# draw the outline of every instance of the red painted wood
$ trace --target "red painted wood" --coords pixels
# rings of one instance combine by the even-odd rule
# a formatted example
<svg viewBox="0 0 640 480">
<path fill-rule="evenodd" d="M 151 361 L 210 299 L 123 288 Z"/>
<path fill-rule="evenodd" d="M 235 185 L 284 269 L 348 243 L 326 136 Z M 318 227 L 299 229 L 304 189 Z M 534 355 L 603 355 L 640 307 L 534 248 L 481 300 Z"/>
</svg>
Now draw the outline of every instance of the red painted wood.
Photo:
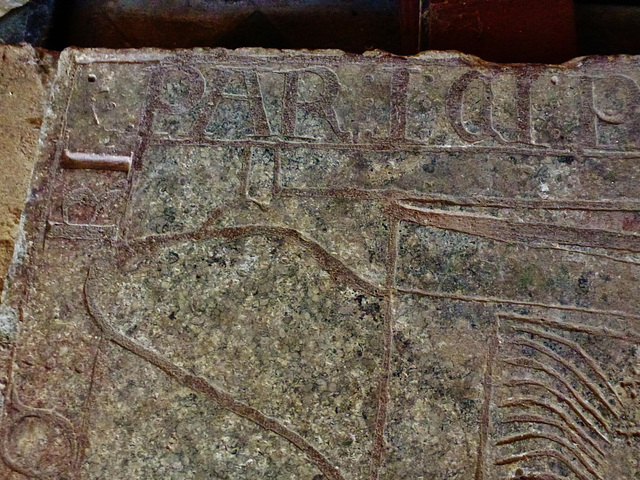
<svg viewBox="0 0 640 480">
<path fill-rule="evenodd" d="M 455 50 L 476 55 L 487 60 L 501 62 L 526 62 L 559 63 L 570 59 L 577 55 L 573 0 L 431 0 L 428 10 L 428 44 L 422 46 L 438 50 Z"/>
</svg>

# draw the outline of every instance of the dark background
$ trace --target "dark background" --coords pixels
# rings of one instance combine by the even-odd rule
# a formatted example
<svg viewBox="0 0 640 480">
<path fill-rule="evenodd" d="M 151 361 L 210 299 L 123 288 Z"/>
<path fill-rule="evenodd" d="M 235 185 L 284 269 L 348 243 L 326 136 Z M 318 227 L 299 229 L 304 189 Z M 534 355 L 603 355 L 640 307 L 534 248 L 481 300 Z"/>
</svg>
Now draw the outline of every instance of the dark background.
<svg viewBox="0 0 640 480">
<path fill-rule="evenodd" d="M 422 0 L 177 0 L 31 0 L 27 5 L 12 11 L 0 19 L 0 43 L 14 44 L 24 42 L 54 50 L 61 50 L 67 46 L 124 48 L 133 47 L 187 48 L 192 47 L 239 47 L 250 46 L 301 49 L 337 48 L 353 52 L 380 49 L 395 53 L 412 54 L 422 50 L 456 50 L 477 55 L 490 61 L 559 63 L 577 56 L 595 54 L 640 54 L 640 0 Z"/>
</svg>

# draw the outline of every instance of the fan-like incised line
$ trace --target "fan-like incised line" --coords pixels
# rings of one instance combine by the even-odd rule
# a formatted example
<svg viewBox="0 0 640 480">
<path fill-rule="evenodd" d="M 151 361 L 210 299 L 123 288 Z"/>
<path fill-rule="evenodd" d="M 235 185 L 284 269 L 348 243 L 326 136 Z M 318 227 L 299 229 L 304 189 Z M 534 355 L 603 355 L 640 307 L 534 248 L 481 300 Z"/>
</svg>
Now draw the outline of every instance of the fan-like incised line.
<svg viewBox="0 0 640 480">
<path fill-rule="evenodd" d="M 528 342 L 544 347 L 544 352 L 538 348 L 528 344 L 531 348 L 535 348 L 542 353 L 549 356 L 573 372 L 583 383 L 602 403 L 617 419 L 621 415 L 606 401 L 605 397 L 596 384 L 574 365 L 565 360 L 550 349 L 537 343 L 522 339 L 523 340 L 514 340 L 513 343 L 522 342 Z M 605 384 L 617 400 L 621 403 L 619 398 L 609 383 L 604 379 Z M 589 363 L 589 364 L 599 376 L 601 376 L 599 372 Z M 592 359 L 592 363 L 595 364 Z"/>
<path fill-rule="evenodd" d="M 580 450 L 577 449 L 565 440 L 557 436 L 540 432 L 530 432 L 501 439 L 496 442 L 496 445 L 505 445 L 537 438 L 547 440 L 563 447 L 573 454 L 584 467 L 586 470 L 597 478 L 603 480 L 599 473 L 595 470 L 594 466 L 589 463 Z"/>
<path fill-rule="evenodd" d="M 575 465 L 561 453 L 555 450 L 536 450 L 498 460 L 494 463 L 497 465 L 505 465 L 515 463 L 532 458 L 543 457 L 551 457 L 556 459 L 564 464 L 581 480 L 590 480 L 588 475 L 580 468 Z"/>
<path fill-rule="evenodd" d="M 598 430 L 595 426 L 582 412 L 571 399 L 558 390 L 542 382 L 532 379 L 513 379 L 505 383 L 506 386 L 514 387 L 523 386 L 533 386 L 543 388 L 563 402 L 569 406 L 569 407 L 585 425 L 590 427 L 599 437 L 608 443 L 610 443 L 607 437 Z"/>
<path fill-rule="evenodd" d="M 584 442 L 582 438 L 571 429 L 567 428 L 560 422 L 554 419 L 535 415 L 515 415 L 502 420 L 501 423 L 531 423 L 547 425 L 554 427 L 561 431 L 563 435 L 567 437 L 589 457 L 594 463 L 598 464 L 600 460 L 597 457 L 598 454 L 604 456 L 604 452 L 599 448 L 596 450 L 591 446 Z"/>
<path fill-rule="evenodd" d="M 562 419 L 567 425 L 571 429 L 578 434 L 586 441 L 590 444 L 597 450 L 604 455 L 604 453 L 594 440 L 576 423 L 563 411 L 536 398 L 528 397 L 520 397 L 509 401 L 499 405 L 500 408 L 508 408 L 517 407 L 521 408 L 527 405 L 532 405 L 547 409 Z M 605 439 L 609 443 L 611 442 Z"/>
<path fill-rule="evenodd" d="M 532 348 L 554 360 L 578 377 L 582 382 L 611 413 L 617 417 L 619 417 L 619 415 L 608 403 L 600 391 L 592 383 L 585 374 L 578 370 L 576 366 L 566 361 L 560 356 L 547 347 L 538 343 L 524 339 L 515 339 L 509 342 L 510 344 Z M 604 419 L 601 417 L 598 419 L 609 432 L 606 423 L 603 423 Z"/>
<path fill-rule="evenodd" d="M 502 360 L 506 363 L 516 366 L 528 368 L 535 370 L 541 371 L 554 378 L 560 382 L 569 392 L 574 399 L 587 411 L 602 424 L 607 432 L 610 432 L 610 429 L 606 422 L 600 413 L 596 410 L 554 369 L 546 366 L 537 360 L 525 358 L 519 358 L 515 359 L 510 359 Z M 590 426 L 595 430 L 598 429 L 589 421 Z"/>
<path fill-rule="evenodd" d="M 606 374 L 593 358 L 576 342 L 550 332 L 545 332 L 534 328 L 522 327 L 518 327 L 518 331 L 525 333 L 527 333 L 551 340 L 564 345 L 571 349 L 583 358 L 607 388 L 614 396 L 620 406 L 623 407 L 623 403 L 618 394 L 606 377 Z"/>
<path fill-rule="evenodd" d="M 235 399 L 227 393 L 219 390 L 209 383 L 206 379 L 192 374 L 150 349 L 141 345 L 117 331 L 108 321 L 102 313 L 89 291 L 92 278 L 91 270 L 89 270 L 84 288 L 84 297 L 88 313 L 105 338 L 163 371 L 163 372 L 183 385 L 206 395 L 222 407 L 286 439 L 305 454 L 309 459 L 329 480 L 343 480 L 343 476 L 339 473 L 338 469 L 329 462 L 324 455 L 317 450 L 301 436 L 283 425 L 273 418 L 265 415 L 259 411 Z"/>
</svg>

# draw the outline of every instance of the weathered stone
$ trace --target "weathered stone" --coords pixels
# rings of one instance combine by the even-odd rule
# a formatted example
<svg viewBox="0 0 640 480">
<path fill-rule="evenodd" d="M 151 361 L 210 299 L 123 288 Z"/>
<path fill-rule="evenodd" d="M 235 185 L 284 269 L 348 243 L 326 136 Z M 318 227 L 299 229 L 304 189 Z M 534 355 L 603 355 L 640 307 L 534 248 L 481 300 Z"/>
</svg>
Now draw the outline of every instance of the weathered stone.
<svg viewBox="0 0 640 480">
<path fill-rule="evenodd" d="M 38 47 L 58 49 L 57 42 L 53 42 L 52 34 L 55 0 L 30 0 L 22 6 L 10 10 L 0 17 L 0 44 L 14 44 L 27 43 Z M 15 2 L 9 0 L 9 4 L 13 3 L 22 3 L 24 0 L 18 0 Z M 71 2 L 57 2 L 67 4 Z"/>
<path fill-rule="evenodd" d="M 4 16 L 5 14 L 14 9 L 22 6 L 26 4 L 29 0 L 0 0 L 0 16 Z"/>
<path fill-rule="evenodd" d="M 2 125 L 2 136 L 0 140 L 0 235 L 0 293 L 1 291 L 13 251 L 13 247 L 23 206 L 26 199 L 29 179 L 36 155 L 36 150 L 46 99 L 55 57 L 42 51 L 37 52 L 30 46 L 0 46 L 0 125 Z"/>
<path fill-rule="evenodd" d="M 1 478 L 321 479 L 627 480 L 640 478 L 640 299 L 640 171 L 639 58 L 582 58 L 564 66 L 498 66 L 455 54 L 433 53 L 415 57 L 245 50 L 113 52 L 69 50 L 63 54 L 25 216 L 24 233 L 10 278 L 0 324 L 13 344 L 1 431 Z"/>
</svg>

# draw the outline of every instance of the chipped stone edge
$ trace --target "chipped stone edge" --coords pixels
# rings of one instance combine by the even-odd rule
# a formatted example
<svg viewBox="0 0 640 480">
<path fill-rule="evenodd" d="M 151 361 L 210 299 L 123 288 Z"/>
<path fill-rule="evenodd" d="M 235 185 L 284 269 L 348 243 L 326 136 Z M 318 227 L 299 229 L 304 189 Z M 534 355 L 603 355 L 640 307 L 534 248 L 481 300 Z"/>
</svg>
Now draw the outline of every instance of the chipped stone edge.
<svg viewBox="0 0 640 480">
<path fill-rule="evenodd" d="M 25 6 L 30 0 L 5 0 L 0 2 L 0 18 L 4 16 L 10 12 L 18 8 Z"/>
<path fill-rule="evenodd" d="M 25 201 L 15 239 L 12 258 L 5 280 L 4 287 L 0 293 L 0 342 L 11 343 L 15 341 L 17 333 L 17 322 L 13 325 L 6 323 L 6 317 L 2 318 L 3 312 L 14 311 L 11 305 L 11 295 L 17 281 L 17 277 L 25 261 L 32 242 L 28 240 L 25 228 L 27 220 L 27 209 L 35 184 L 35 173 L 41 160 L 45 143 L 47 138 L 55 124 L 55 118 L 52 106 L 55 92 L 62 76 L 61 67 L 63 65 L 62 56 L 57 53 L 34 48 L 29 46 L 36 62 L 40 63 L 42 54 L 52 56 L 52 66 L 56 65 L 56 71 L 48 85 L 44 84 L 44 74 L 40 75 L 43 82 L 44 95 L 41 106 L 43 111 L 43 122 L 39 132 L 37 145 L 33 154 L 35 159 L 29 175 L 30 178 L 24 194 Z"/>
<path fill-rule="evenodd" d="M 40 77 L 44 91 L 41 106 L 43 114 L 43 120 L 38 137 L 36 148 L 33 154 L 35 160 L 32 165 L 29 182 L 24 195 L 25 201 L 14 243 L 14 248 L 11 263 L 5 278 L 4 286 L 0 294 L 0 344 L 14 351 L 18 340 L 21 315 L 18 298 L 24 287 L 24 269 L 29 261 L 28 253 L 33 247 L 33 240 L 28 240 L 27 225 L 27 218 L 31 210 L 30 205 L 33 201 L 35 190 L 42 180 L 37 172 L 42 170 L 49 135 L 57 129 L 57 123 L 53 101 L 57 92 L 66 87 L 65 66 L 72 64 L 67 60 L 68 54 L 48 51 L 31 47 L 34 60 L 40 65 L 44 65 L 43 56 L 51 55 L 51 68 L 55 67 L 55 73 L 47 77 L 43 72 Z M 13 352 L 0 366 L 8 374 L 6 387 L 11 383 L 10 364 L 13 360 Z M 0 420 L 4 414 L 4 407 L 6 403 L 5 390 L 0 392 Z"/>
<path fill-rule="evenodd" d="M 288 49 L 275 49 L 256 47 L 248 47 L 233 49 L 218 47 L 201 47 L 189 49 L 159 49 L 153 48 L 131 49 L 81 48 L 71 47 L 64 50 L 73 62 L 80 64 L 101 63 L 135 63 L 156 62 L 175 57 L 196 58 L 200 55 L 210 56 L 212 60 L 234 59 L 234 57 L 251 56 L 270 57 L 280 62 L 289 59 L 321 56 L 354 60 L 363 59 L 397 60 L 422 63 L 445 62 L 457 62 L 461 66 L 498 69 L 507 68 L 538 69 L 543 68 L 576 69 L 592 65 L 600 65 L 608 63 L 623 64 L 627 66 L 640 67 L 640 55 L 621 54 L 613 55 L 580 56 L 559 64 L 529 63 L 497 63 L 485 60 L 479 57 L 454 50 L 430 50 L 407 56 L 399 55 L 380 50 L 371 50 L 361 53 L 354 53 L 336 49 L 302 49 L 298 50 Z"/>
</svg>

